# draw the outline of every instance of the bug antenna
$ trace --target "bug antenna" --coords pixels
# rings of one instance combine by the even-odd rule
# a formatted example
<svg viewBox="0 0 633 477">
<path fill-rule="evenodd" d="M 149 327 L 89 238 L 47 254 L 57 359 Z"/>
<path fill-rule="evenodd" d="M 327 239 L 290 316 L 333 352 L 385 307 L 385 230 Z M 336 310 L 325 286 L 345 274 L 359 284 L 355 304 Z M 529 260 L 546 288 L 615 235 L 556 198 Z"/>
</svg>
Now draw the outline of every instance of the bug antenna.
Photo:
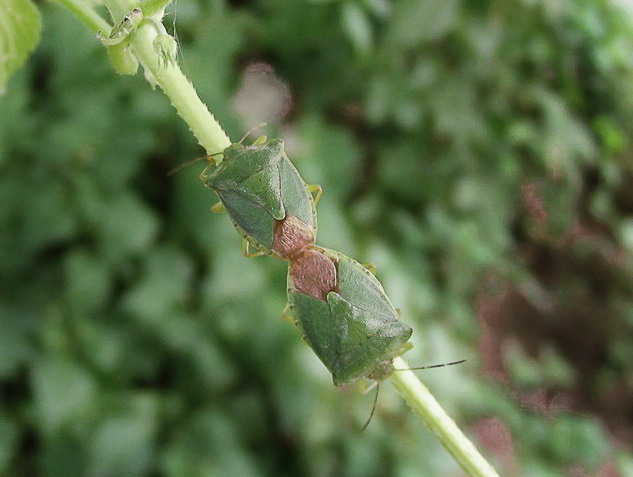
<svg viewBox="0 0 633 477">
<path fill-rule="evenodd" d="M 466 362 L 466 358 L 461 360 L 447 363 L 436 364 L 427 366 L 415 367 L 408 368 L 402 369 L 394 369 L 394 371 L 402 371 L 419 370 L 423 370 L 442 367 L 455 365 L 460 364 Z"/>
<path fill-rule="evenodd" d="M 205 159 L 209 158 L 211 156 L 201 156 L 188 161 L 184 162 L 167 172 L 167 176 L 170 176 L 174 174 L 182 169 L 202 160 Z"/>
<path fill-rule="evenodd" d="M 375 394 L 371 411 L 369 416 L 367 420 L 360 431 L 361 433 L 365 431 L 371 422 L 374 415 L 377 404 L 379 392 L 379 388 L 380 384 L 377 380 L 376 382 L 376 390 Z"/>
<path fill-rule="evenodd" d="M 265 122 L 261 122 L 247 131 L 244 135 L 240 140 L 239 143 L 241 143 L 251 134 L 259 129 L 266 126 L 269 123 Z"/>
</svg>

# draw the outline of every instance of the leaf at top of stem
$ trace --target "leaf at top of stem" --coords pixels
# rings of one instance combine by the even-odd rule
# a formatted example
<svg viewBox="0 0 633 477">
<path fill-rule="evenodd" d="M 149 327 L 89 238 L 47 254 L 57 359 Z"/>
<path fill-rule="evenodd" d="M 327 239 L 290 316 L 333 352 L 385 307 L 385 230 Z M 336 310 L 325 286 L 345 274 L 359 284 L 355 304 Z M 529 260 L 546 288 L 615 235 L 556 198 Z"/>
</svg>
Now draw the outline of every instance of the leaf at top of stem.
<svg viewBox="0 0 633 477">
<path fill-rule="evenodd" d="M 0 94 L 4 93 L 8 79 L 26 60 L 39 41 L 41 29 L 41 18 L 38 10 L 30 0 L 0 0 L 0 10 L 4 19 L 2 23 L 3 31 L 0 35 Z"/>
</svg>

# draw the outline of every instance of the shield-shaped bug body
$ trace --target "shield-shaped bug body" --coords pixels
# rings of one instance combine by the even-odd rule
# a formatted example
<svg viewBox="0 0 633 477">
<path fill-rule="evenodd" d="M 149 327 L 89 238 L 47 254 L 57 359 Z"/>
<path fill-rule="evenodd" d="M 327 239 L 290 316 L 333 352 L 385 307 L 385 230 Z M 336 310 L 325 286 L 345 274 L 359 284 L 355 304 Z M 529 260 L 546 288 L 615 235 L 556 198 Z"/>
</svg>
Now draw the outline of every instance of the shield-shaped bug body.
<svg viewBox="0 0 633 477">
<path fill-rule="evenodd" d="M 291 262 L 288 275 L 288 295 L 290 316 L 301 331 L 304 338 L 331 373 L 335 385 L 343 385 L 365 378 L 381 381 L 386 378 L 394 371 L 392 359 L 410 348 L 407 344 L 413 329 L 399 320 L 398 313 L 386 295 L 381 284 L 371 272 L 358 262 L 336 251 L 311 246 L 305 249 L 302 255 Z"/>
<path fill-rule="evenodd" d="M 224 150 L 222 163 L 203 172 L 202 179 L 206 186 L 213 189 L 218 195 L 236 228 L 247 241 L 264 253 L 274 255 L 283 259 L 289 259 L 298 251 L 315 242 L 317 225 L 315 201 L 309 189 L 285 153 L 283 140 L 279 139 L 256 141 L 253 145 L 233 144 Z"/>
</svg>

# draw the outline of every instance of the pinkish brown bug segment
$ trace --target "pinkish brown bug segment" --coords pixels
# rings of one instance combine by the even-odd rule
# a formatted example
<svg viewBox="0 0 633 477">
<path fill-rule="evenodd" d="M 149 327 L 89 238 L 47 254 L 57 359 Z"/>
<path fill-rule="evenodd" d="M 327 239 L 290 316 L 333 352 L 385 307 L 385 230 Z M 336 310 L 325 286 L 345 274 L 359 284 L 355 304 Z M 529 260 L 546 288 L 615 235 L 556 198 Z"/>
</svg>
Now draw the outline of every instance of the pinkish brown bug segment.
<svg viewBox="0 0 633 477">
<path fill-rule="evenodd" d="M 300 255 L 303 250 L 315 243 L 315 231 L 313 227 L 305 223 L 293 215 L 287 215 L 284 219 L 275 221 L 273 235 L 272 251 L 277 255 L 283 259 L 291 261 L 295 257 Z"/>
<path fill-rule="evenodd" d="M 334 259 L 323 253 L 321 249 L 315 246 L 315 229 L 289 213 L 284 219 L 275 221 L 274 225 L 272 250 L 274 254 L 290 262 L 290 275 L 296 291 L 321 301 L 325 301 L 329 292 L 338 290 L 337 265 Z"/>
<path fill-rule="evenodd" d="M 333 259 L 322 252 L 319 248 L 313 247 L 307 247 L 297 256 L 291 261 L 289 273 L 296 292 L 302 293 L 315 299 L 322 301 L 327 301 L 327 294 L 333 291 L 338 291 L 338 277 L 337 264 Z"/>
</svg>

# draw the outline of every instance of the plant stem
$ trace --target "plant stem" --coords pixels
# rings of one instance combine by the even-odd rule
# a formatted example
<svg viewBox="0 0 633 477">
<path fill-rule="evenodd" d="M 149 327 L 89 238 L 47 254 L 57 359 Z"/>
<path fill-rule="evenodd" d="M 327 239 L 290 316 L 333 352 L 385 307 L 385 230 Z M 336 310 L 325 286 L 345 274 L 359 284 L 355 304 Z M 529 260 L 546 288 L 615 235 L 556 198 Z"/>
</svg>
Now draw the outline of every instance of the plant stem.
<svg viewBox="0 0 633 477">
<path fill-rule="evenodd" d="M 135 33 L 131 42 L 132 50 L 143 67 L 150 72 L 156 82 L 168 97 L 180 116 L 187 124 L 194 135 L 209 154 L 217 153 L 222 151 L 232 143 L 218 122 L 198 96 L 196 90 L 184 75 L 175 62 L 171 62 L 166 65 L 160 65 L 161 60 L 154 50 L 153 42 L 157 35 L 155 28 L 149 24 L 142 24 Z"/>
<path fill-rule="evenodd" d="M 210 154 L 221 152 L 232 143 L 217 121 L 198 96 L 196 91 L 175 62 L 165 62 L 154 49 L 154 41 L 158 34 L 155 25 L 151 22 L 143 22 L 129 38 L 132 51 L 145 70 L 145 75 L 152 85 L 156 84 L 160 87 L 170 100 L 177 112 L 186 123 L 200 144 Z M 95 32 L 101 30 L 105 32 L 110 32 L 110 26 L 80 0 L 60 0 L 60 2 L 76 15 L 84 23 Z M 123 16 L 138 6 L 138 2 L 130 0 L 106 0 L 105 4 L 115 20 L 115 26 Z"/>
<path fill-rule="evenodd" d="M 488 463 L 471 442 L 462 432 L 434 398 L 428 389 L 421 382 L 414 373 L 408 370 L 409 365 L 400 357 L 394 359 L 394 367 L 403 371 L 394 372 L 390 378 L 396 389 L 418 417 L 424 422 L 426 426 L 455 459 L 460 466 L 470 477 L 499 477 L 494 468 Z"/>
<path fill-rule="evenodd" d="M 76 16 L 79 20 L 90 28 L 95 34 L 100 31 L 104 34 L 108 35 L 111 29 L 110 24 L 106 21 L 90 7 L 80 0 L 57 0 Z"/>
</svg>

